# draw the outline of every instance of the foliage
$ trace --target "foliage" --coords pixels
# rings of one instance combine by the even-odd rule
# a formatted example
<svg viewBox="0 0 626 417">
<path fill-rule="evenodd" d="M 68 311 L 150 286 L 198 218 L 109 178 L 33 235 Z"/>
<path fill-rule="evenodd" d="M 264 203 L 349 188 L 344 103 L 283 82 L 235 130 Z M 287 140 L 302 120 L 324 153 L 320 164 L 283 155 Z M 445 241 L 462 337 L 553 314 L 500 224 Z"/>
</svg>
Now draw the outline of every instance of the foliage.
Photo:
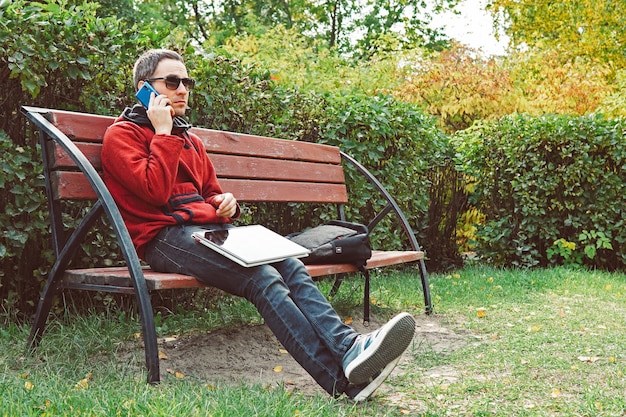
<svg viewBox="0 0 626 417">
<path fill-rule="evenodd" d="M 570 52 L 559 49 L 547 49 L 539 51 L 529 51 L 509 56 L 506 61 L 510 67 L 510 76 L 514 83 L 517 90 L 523 92 L 523 106 L 518 104 L 516 110 L 520 112 L 527 112 L 536 116 L 548 113 L 583 115 L 595 112 L 606 96 L 612 93 L 614 89 L 614 68 L 612 64 L 603 62 L 597 58 L 577 57 Z"/>
<path fill-rule="evenodd" d="M 615 79 L 614 91 L 606 95 L 595 111 L 604 114 L 608 117 L 617 118 L 621 118 L 626 117 L 626 69 L 621 69 L 616 72 Z"/>
<path fill-rule="evenodd" d="M 623 47 L 626 37 L 623 29 L 626 24 L 626 16 L 618 11 L 624 6 L 619 0 L 567 0 L 556 2 L 522 2 L 515 0 L 494 0 L 490 7 L 500 27 L 510 37 L 512 46 L 524 50 L 528 48 L 542 50 L 556 49 L 569 52 L 572 56 L 596 60 L 622 68 L 626 65 L 626 58 L 623 53 Z"/>
<path fill-rule="evenodd" d="M 339 91 L 372 94 L 389 91 L 399 83 L 402 78 L 397 65 L 404 55 L 397 51 L 390 53 L 380 53 L 365 61 L 350 60 L 333 49 L 326 48 L 322 42 L 314 40 L 295 31 L 282 26 L 278 26 L 258 35 L 244 35 L 233 37 L 223 46 L 223 50 L 230 55 L 241 59 L 245 65 L 254 65 L 270 70 L 271 78 L 277 85 L 321 92 L 335 92 Z"/>
<path fill-rule="evenodd" d="M 46 203 L 43 191 L 42 169 L 39 163 L 40 158 L 35 148 L 27 146 L 17 146 L 0 130 L 0 162 L 2 174 L 0 178 L 0 255 L 0 292 L 3 308 L 10 310 L 17 307 L 20 298 L 25 297 L 30 300 L 37 299 L 37 292 L 33 292 L 33 287 L 38 287 L 36 279 L 40 279 L 45 272 L 43 262 L 50 261 L 52 254 L 46 236 L 48 221 L 46 214 Z M 29 281 L 19 278 L 30 277 Z"/>
<path fill-rule="evenodd" d="M 309 0 L 285 1 L 248 0 L 244 1 L 225 0 L 210 2 L 195 0 L 177 1 L 169 0 L 157 2 L 174 25 L 185 27 L 190 36 L 200 44 L 207 42 L 213 46 L 221 46 L 233 37 L 250 35 L 257 36 L 272 28 L 282 26 L 304 34 L 311 39 L 321 41 L 330 49 L 337 49 L 345 53 L 353 53 L 363 57 L 368 57 L 390 45 L 397 45 L 401 47 L 424 45 L 430 48 L 442 47 L 446 43 L 440 30 L 430 28 L 431 13 L 454 8 L 457 0 L 439 0 L 429 9 L 424 2 L 417 0 L 393 1 L 389 2 L 346 0 L 336 0 L 325 2 L 317 2 Z M 157 3 L 153 0 L 145 0 L 141 3 Z"/>
<path fill-rule="evenodd" d="M 521 95 L 507 69 L 498 61 L 493 58 L 484 58 L 469 48 L 457 45 L 453 48 L 434 54 L 428 59 L 418 53 L 408 61 L 412 69 L 404 83 L 392 93 L 400 99 L 423 106 L 428 113 L 439 117 L 440 125 L 451 132 L 469 127 L 476 120 L 499 117 L 520 109 Z"/>
<path fill-rule="evenodd" d="M 626 184 L 626 149 L 624 139 L 626 128 L 623 120 L 608 120 L 600 116 L 572 117 L 549 115 L 534 118 L 526 115 L 511 115 L 490 123 L 485 122 L 455 136 L 458 163 L 468 182 L 475 188 L 469 200 L 486 216 L 486 222 L 478 228 L 479 251 L 483 257 L 499 265 L 535 266 L 559 263 L 565 260 L 580 260 L 581 264 L 609 269 L 622 269 L 626 266 L 624 222 L 626 218 L 624 211 Z"/>
</svg>

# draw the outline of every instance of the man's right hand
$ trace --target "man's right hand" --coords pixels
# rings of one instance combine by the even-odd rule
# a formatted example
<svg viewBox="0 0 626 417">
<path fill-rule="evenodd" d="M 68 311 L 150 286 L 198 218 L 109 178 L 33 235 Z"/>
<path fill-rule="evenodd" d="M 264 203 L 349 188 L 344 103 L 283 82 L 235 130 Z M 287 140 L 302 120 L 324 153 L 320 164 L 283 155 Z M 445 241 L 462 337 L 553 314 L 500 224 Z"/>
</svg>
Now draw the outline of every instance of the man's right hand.
<svg viewBox="0 0 626 417">
<path fill-rule="evenodd" d="M 147 111 L 147 115 L 151 122 L 155 130 L 155 134 L 160 134 L 171 135 L 173 124 L 174 110 L 171 106 L 170 99 L 163 95 L 156 96 L 151 92 L 149 107 Z"/>
</svg>

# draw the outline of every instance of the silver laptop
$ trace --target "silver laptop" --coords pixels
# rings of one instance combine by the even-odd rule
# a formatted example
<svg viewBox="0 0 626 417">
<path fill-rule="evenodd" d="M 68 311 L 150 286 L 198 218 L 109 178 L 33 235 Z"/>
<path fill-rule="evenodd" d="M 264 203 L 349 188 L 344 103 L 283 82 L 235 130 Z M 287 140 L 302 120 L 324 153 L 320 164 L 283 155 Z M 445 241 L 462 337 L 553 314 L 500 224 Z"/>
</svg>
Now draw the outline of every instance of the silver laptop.
<svg viewBox="0 0 626 417">
<path fill-rule="evenodd" d="M 245 267 L 249 267 L 281 261 L 291 257 L 300 258 L 308 255 L 311 251 L 261 225 L 249 225 L 219 230 L 195 232 L 191 235 L 196 241 L 210 248 Z"/>
</svg>

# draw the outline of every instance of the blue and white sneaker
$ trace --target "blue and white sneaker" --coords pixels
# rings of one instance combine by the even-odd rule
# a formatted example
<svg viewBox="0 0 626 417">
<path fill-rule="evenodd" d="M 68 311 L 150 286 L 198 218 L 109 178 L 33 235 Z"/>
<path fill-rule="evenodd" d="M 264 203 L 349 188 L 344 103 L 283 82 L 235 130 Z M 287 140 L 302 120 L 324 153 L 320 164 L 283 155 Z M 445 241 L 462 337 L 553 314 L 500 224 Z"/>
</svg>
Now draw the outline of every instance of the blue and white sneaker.
<svg viewBox="0 0 626 417">
<path fill-rule="evenodd" d="M 400 357 L 410 344 L 414 336 L 415 330 L 415 320 L 409 313 L 402 313 L 396 316 L 381 328 L 371 333 L 358 336 L 354 343 L 344 356 L 342 363 L 345 375 L 350 383 L 357 385 L 368 383 L 363 392 L 370 386 L 377 382 L 367 397 L 387 378 L 397 363 Z"/>
</svg>

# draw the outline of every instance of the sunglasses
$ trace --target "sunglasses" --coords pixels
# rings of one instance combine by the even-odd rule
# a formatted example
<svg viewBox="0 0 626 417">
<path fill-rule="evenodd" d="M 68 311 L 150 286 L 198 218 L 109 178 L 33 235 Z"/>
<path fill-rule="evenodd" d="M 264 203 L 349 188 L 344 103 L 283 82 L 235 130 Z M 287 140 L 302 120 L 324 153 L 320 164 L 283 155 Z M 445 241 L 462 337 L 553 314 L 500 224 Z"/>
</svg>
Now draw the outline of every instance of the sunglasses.
<svg viewBox="0 0 626 417">
<path fill-rule="evenodd" d="M 150 78 L 143 80 L 149 82 L 160 80 L 164 80 L 166 88 L 172 90 L 176 90 L 179 86 L 181 82 L 187 90 L 193 89 L 195 85 L 195 80 L 191 78 L 181 78 L 174 76 L 166 76 L 168 77 Z"/>
</svg>

